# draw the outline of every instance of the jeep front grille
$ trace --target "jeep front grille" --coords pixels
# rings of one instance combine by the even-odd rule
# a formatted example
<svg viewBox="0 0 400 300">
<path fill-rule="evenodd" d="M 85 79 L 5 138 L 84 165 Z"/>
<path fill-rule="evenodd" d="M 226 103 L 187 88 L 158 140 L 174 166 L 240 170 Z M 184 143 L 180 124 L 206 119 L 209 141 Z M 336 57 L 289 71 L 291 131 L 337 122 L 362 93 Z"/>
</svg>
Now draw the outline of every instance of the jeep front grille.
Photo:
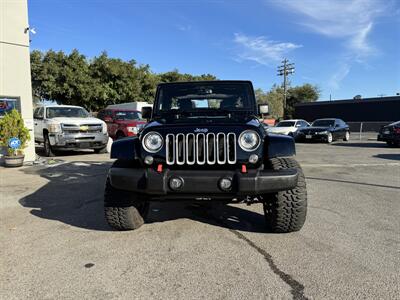
<svg viewBox="0 0 400 300">
<path fill-rule="evenodd" d="M 167 134 L 166 139 L 166 163 L 169 165 L 177 164 L 178 165 L 192 165 L 196 164 L 200 165 L 209 164 L 209 165 L 218 164 L 222 165 L 227 163 L 232 164 L 236 164 L 236 135 L 233 133 L 224 134 L 226 133 L 196 133 L 198 134 L 190 133 L 186 134 L 180 133 L 178 134 Z"/>
</svg>

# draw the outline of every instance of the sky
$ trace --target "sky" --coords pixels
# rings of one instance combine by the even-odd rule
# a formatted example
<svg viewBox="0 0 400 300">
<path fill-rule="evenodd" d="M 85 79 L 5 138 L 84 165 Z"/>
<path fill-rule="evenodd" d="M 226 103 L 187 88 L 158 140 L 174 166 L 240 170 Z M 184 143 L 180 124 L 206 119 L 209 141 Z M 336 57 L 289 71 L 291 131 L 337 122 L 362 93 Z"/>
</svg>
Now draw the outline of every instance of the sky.
<svg viewBox="0 0 400 300">
<path fill-rule="evenodd" d="M 358 94 L 363 97 L 390 96 L 400 92 L 400 0 L 213 0 L 34 0 L 28 0 L 30 25 L 37 33 L 31 36 L 31 49 L 45 51 L 50 49 L 68 52 L 75 48 L 90 58 L 98 55 L 105 50 L 110 56 L 129 60 L 133 59 L 140 64 L 149 64 L 153 72 L 165 72 L 176 69 L 184 73 L 198 74 L 209 73 L 221 79 L 236 79 L 251 80 L 256 88 L 269 90 L 273 84 L 281 84 L 283 78 L 277 75 L 277 69 L 284 57 L 295 64 L 295 73 L 288 78 L 293 86 L 309 83 L 319 86 L 321 93 L 320 100 L 349 99 Z"/>
</svg>

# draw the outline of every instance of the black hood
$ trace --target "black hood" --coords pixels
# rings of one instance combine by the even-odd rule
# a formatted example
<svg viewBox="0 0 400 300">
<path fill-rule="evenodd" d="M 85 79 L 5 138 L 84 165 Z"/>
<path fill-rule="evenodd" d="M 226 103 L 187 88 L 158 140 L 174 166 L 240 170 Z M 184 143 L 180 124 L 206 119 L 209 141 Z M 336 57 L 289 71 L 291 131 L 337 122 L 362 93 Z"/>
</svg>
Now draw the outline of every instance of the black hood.
<svg viewBox="0 0 400 300">
<path fill-rule="evenodd" d="M 211 133 L 226 132 L 224 133 L 233 132 L 239 134 L 243 131 L 248 129 L 252 129 L 258 131 L 261 137 L 264 137 L 265 131 L 258 120 L 252 119 L 246 123 L 242 123 L 234 122 L 228 119 L 222 119 L 217 122 L 213 122 L 209 123 L 205 122 L 197 122 L 195 123 L 191 122 L 173 123 L 174 124 L 168 123 L 164 124 L 157 121 L 153 121 L 147 124 L 141 133 L 144 134 L 150 131 L 156 131 L 164 136 L 169 133 L 174 133 L 172 134 L 181 133 Z"/>
</svg>

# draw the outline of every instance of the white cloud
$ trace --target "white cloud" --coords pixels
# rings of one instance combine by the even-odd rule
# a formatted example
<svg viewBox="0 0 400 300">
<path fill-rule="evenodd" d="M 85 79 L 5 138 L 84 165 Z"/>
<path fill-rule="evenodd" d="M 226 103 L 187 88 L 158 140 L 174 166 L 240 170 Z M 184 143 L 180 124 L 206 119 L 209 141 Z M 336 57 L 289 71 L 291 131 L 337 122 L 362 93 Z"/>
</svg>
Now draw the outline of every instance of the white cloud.
<svg viewBox="0 0 400 300">
<path fill-rule="evenodd" d="M 176 27 L 178 30 L 186 32 L 186 31 L 190 31 L 192 28 L 192 26 L 190 25 L 185 25 L 179 24 L 177 25 L 176 26 Z"/>
<path fill-rule="evenodd" d="M 289 0 L 278 0 L 276 3 L 284 9 L 302 15 L 300 23 L 315 32 L 331 38 L 342 39 L 348 52 L 344 56 L 337 71 L 332 76 L 330 80 L 330 85 L 334 88 L 339 88 L 339 84 L 347 75 L 350 72 L 352 61 L 362 62 L 369 56 L 376 53 L 376 49 L 367 38 L 373 28 L 376 18 L 386 12 L 391 5 L 391 1 L 373 0 L 305 0 L 301 1 Z"/>
<path fill-rule="evenodd" d="M 302 47 L 302 45 L 298 45 L 293 43 L 287 42 L 281 42 L 270 40 L 263 36 L 253 37 L 238 33 L 234 33 L 234 41 L 238 47 L 237 61 L 241 61 L 246 60 L 254 61 L 260 64 L 265 65 L 269 65 L 278 62 L 289 52 L 295 49 Z"/>
<path fill-rule="evenodd" d="M 329 80 L 328 84 L 334 89 L 339 89 L 341 81 L 347 76 L 350 71 L 351 67 L 349 63 L 345 62 L 343 62 L 338 69 L 331 77 Z"/>
<path fill-rule="evenodd" d="M 329 37 L 346 39 L 349 48 L 357 53 L 361 56 L 373 53 L 373 48 L 368 42 L 367 38 L 369 33 L 372 29 L 374 24 L 374 19 L 385 12 L 388 7 L 387 1 L 375 0 L 306 0 L 302 1 L 284 0 L 280 0 L 276 3 L 286 9 L 301 14 L 305 17 L 301 22 L 305 26 L 316 32 Z"/>
</svg>

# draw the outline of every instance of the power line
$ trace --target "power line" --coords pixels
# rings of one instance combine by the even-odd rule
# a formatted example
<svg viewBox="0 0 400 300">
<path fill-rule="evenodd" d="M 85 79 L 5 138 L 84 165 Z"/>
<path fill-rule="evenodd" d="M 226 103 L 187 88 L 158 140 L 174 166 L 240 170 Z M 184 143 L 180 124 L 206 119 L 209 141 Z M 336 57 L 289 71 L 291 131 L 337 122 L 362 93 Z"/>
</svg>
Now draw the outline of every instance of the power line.
<svg viewBox="0 0 400 300">
<path fill-rule="evenodd" d="M 289 60 L 285 58 L 282 62 L 282 65 L 278 66 L 277 70 L 278 74 L 276 75 L 281 76 L 285 77 L 284 78 L 283 84 L 284 92 L 284 98 L 283 105 L 284 113 L 286 108 L 287 92 L 287 76 L 293 74 L 295 70 L 295 68 L 294 63 L 289 63 Z"/>
</svg>

